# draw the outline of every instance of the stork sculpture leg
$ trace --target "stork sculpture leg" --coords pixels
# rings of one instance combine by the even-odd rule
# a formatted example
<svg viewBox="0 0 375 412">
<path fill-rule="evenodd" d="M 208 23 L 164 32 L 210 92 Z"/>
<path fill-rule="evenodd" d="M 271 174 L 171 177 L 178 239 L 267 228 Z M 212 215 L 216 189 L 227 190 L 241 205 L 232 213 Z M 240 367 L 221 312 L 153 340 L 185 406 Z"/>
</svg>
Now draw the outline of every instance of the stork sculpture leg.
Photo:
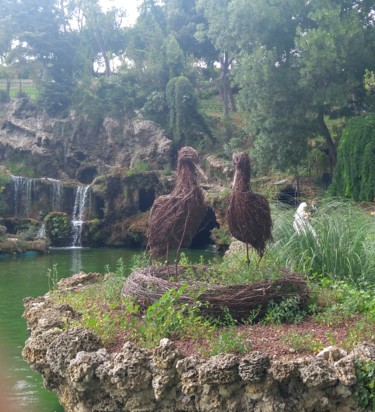
<svg viewBox="0 0 375 412">
<path fill-rule="evenodd" d="M 167 243 L 166 257 L 165 264 L 167 269 L 168 277 L 170 276 L 169 267 L 169 243 Z"/>
<path fill-rule="evenodd" d="M 179 243 L 178 247 L 176 251 L 175 266 L 175 280 L 177 281 L 178 274 L 178 270 L 179 254 L 180 250 L 182 246 L 183 240 L 185 236 L 187 225 L 188 219 L 190 214 L 190 210 L 189 208 L 185 221 L 184 229 Z"/>
<path fill-rule="evenodd" d="M 249 251 L 249 247 L 247 242 L 246 244 L 247 260 L 247 264 L 248 268 L 250 264 Z"/>
</svg>

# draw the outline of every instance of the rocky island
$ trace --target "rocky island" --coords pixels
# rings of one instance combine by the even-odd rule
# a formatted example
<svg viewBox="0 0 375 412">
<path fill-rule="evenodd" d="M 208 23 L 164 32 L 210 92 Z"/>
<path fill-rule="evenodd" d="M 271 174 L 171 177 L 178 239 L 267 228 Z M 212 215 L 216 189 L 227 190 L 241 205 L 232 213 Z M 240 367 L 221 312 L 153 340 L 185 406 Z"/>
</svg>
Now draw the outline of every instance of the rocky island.
<svg viewBox="0 0 375 412">
<path fill-rule="evenodd" d="M 244 355 L 224 353 L 207 358 L 196 355 L 185 355 L 170 339 L 162 339 L 154 349 L 143 349 L 129 341 L 116 351 L 110 351 L 102 345 L 99 338 L 90 331 L 77 327 L 69 330 L 68 324 L 79 315 L 69 305 L 53 303 L 48 294 L 42 297 L 25 300 L 25 314 L 30 334 L 22 354 L 33 368 L 42 375 L 46 388 L 56 392 L 66 412 L 173 411 L 216 411 L 220 412 L 251 411 L 325 411 L 329 412 L 360 411 L 354 399 L 361 384 L 356 375 L 356 361 L 375 362 L 375 344 L 359 344 L 349 353 L 338 347 L 328 347 L 315 356 L 271 357 L 255 350 Z M 102 277 L 93 273 L 87 274 L 81 273 L 59 282 L 59 293 L 69 290 L 78 290 L 98 281 Z"/>
</svg>

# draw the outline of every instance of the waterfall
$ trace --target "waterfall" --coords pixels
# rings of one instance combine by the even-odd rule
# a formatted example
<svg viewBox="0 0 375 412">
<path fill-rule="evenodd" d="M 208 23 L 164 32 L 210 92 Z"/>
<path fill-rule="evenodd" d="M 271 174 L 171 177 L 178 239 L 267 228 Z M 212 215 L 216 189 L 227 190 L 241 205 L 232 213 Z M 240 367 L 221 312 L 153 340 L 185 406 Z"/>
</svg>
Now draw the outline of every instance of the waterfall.
<svg viewBox="0 0 375 412">
<path fill-rule="evenodd" d="M 46 224 L 44 221 L 38 231 L 36 238 L 46 238 Z"/>
<path fill-rule="evenodd" d="M 32 202 L 32 197 L 34 186 L 34 180 L 26 177 L 21 176 L 17 176 L 11 175 L 11 180 L 13 185 L 14 191 L 14 215 L 17 217 L 22 214 L 22 206 L 24 202 L 24 211 L 26 216 L 28 216 L 31 210 Z"/>
<path fill-rule="evenodd" d="M 62 201 L 63 183 L 56 179 L 48 178 L 46 179 L 52 183 L 51 189 L 52 187 L 52 210 L 56 211 L 60 211 L 62 207 Z"/>
<path fill-rule="evenodd" d="M 83 219 L 86 207 L 87 196 L 89 191 L 90 185 L 86 186 L 81 186 L 77 187 L 72 217 L 72 222 L 73 238 L 72 247 L 82 247 L 81 243 L 81 239 L 82 227 L 84 222 Z"/>
</svg>

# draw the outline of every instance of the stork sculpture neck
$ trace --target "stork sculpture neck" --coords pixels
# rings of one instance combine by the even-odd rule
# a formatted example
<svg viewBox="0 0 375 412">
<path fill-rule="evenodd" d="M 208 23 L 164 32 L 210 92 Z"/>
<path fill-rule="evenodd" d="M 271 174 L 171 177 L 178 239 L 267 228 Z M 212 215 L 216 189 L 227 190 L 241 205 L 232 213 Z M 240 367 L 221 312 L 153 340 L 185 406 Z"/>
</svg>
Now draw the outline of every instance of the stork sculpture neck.
<svg viewBox="0 0 375 412">
<path fill-rule="evenodd" d="M 244 171 L 238 168 L 236 168 L 233 182 L 233 186 L 232 189 L 236 191 L 240 191 L 242 192 L 249 191 L 250 189 L 250 177 L 248 173 L 244 173 Z"/>
<path fill-rule="evenodd" d="M 196 175 L 196 171 L 194 165 L 190 163 L 185 162 L 178 165 L 176 181 L 175 190 L 180 190 L 178 189 L 184 187 L 184 191 L 187 189 L 191 189 L 198 184 L 197 181 Z"/>
</svg>

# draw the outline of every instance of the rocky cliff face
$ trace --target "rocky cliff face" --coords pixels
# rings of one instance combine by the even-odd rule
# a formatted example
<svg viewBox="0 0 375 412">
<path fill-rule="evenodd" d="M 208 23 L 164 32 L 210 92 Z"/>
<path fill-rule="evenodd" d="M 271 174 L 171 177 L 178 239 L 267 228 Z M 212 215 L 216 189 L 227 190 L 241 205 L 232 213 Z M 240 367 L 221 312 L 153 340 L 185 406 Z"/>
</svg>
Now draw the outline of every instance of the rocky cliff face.
<svg viewBox="0 0 375 412">
<path fill-rule="evenodd" d="M 25 98 L 13 100 L 9 105 L 1 107 L 0 124 L 0 162 L 7 164 L 17 165 L 22 163 L 23 167 L 32 169 L 32 176 L 64 179 L 68 178 L 75 179 L 86 184 L 91 183 L 96 175 L 110 172 L 114 168 L 133 168 L 140 164 L 147 164 L 150 170 L 159 170 L 172 161 L 172 142 L 166 136 L 164 131 L 151 121 L 129 120 L 119 121 L 108 117 L 99 125 L 94 126 L 77 119 L 76 113 L 72 113 L 69 117 L 62 119 L 49 118 L 44 114 L 39 112 L 35 106 Z"/>
<path fill-rule="evenodd" d="M 230 354 L 223 354 L 206 359 L 193 356 L 184 356 L 168 338 L 161 340 L 160 345 L 151 350 L 140 349 L 130 342 L 126 343 L 119 352 L 109 353 L 94 334 L 81 328 L 66 330 L 67 322 L 79 316 L 67 305 L 54 305 L 47 296 L 25 300 L 25 314 L 30 334 L 22 354 L 33 368 L 43 376 L 45 387 L 57 393 L 66 412 L 173 411 L 199 411 L 232 412 L 261 411 L 277 412 L 314 411 L 327 412 L 359 411 L 354 401 L 358 383 L 355 373 L 355 359 L 375 362 L 375 346 L 363 344 L 357 346 L 353 352 L 348 354 L 340 348 L 328 348 L 315 357 L 289 360 L 271 359 L 259 352 L 251 352 L 241 357 Z M 60 287 L 72 289 L 98 280 L 98 275 L 81 273 L 60 283 Z"/>
<path fill-rule="evenodd" d="M 51 118 L 42 113 L 26 98 L 20 98 L 0 107 L 0 173 L 7 174 L 10 169 L 13 173 L 0 196 L 2 223 L 12 235 L 17 233 L 16 226 L 22 226 L 25 219 L 33 219 L 41 225 L 41 218 L 52 212 L 63 212 L 72 221 L 81 189 L 88 188 L 84 212 L 81 217 L 85 222 L 82 228 L 83 246 L 139 246 L 145 244 L 145 224 L 147 220 L 147 214 L 156 196 L 169 191 L 171 179 L 158 172 L 167 166 L 171 169 L 172 155 L 172 142 L 166 136 L 164 131 L 151 121 L 106 119 L 100 124 L 93 125 L 78 119 L 76 112 L 63 119 Z M 139 214 L 145 214 L 141 220 Z M 66 246 L 70 245 L 68 238 Z"/>
</svg>

